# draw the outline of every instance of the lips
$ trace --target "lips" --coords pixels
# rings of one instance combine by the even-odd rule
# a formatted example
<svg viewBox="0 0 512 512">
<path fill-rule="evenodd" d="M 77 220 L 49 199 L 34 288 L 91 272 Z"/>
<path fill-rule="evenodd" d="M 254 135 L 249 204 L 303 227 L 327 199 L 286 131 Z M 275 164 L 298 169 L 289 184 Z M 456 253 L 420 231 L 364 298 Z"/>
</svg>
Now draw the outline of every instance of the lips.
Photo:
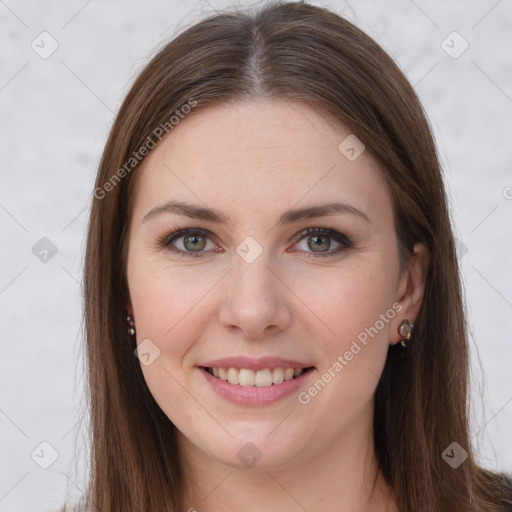
<svg viewBox="0 0 512 512">
<path fill-rule="evenodd" d="M 259 359 L 251 359 L 244 357 L 232 357 L 203 362 L 198 367 L 216 392 L 231 401 L 244 405 L 263 405 L 272 403 L 285 397 L 298 388 L 311 371 L 315 369 L 313 365 L 306 363 L 281 358 L 267 357 Z"/>
</svg>

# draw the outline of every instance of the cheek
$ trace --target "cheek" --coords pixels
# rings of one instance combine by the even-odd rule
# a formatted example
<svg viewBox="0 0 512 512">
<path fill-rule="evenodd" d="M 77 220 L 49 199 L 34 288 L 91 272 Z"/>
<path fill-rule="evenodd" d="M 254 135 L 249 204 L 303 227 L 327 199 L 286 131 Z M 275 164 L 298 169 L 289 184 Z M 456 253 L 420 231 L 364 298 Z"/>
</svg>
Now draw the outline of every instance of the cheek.
<svg viewBox="0 0 512 512">
<path fill-rule="evenodd" d="M 145 365 L 141 358 L 141 368 L 144 378 L 153 397 L 169 418 L 179 428 L 187 429 L 187 425 L 198 423 L 205 412 L 199 408 L 187 390 L 189 386 L 184 362 L 188 361 L 187 356 L 209 320 L 206 315 L 205 307 L 208 302 L 208 293 L 219 279 L 213 276 L 199 275 L 191 268 L 178 270 L 160 262 L 153 262 L 147 256 L 138 260 L 134 257 L 129 268 L 129 288 L 135 316 L 137 343 L 140 344 L 149 339 L 157 347 L 158 355 L 150 365 Z"/>
<path fill-rule="evenodd" d="M 314 313 L 322 330 L 326 335 L 324 348 L 332 355 L 350 346 L 351 341 L 358 338 L 364 341 L 364 333 L 377 324 L 378 335 L 372 330 L 373 335 L 371 339 L 388 340 L 389 322 L 394 316 L 393 303 L 395 290 L 392 273 L 383 269 L 383 265 L 378 262 L 370 264 L 347 265 L 337 269 L 331 268 L 323 272 L 315 272 L 314 277 L 305 275 L 295 280 L 294 291 L 310 311 Z M 382 315 L 386 316 L 383 322 Z"/>
<path fill-rule="evenodd" d="M 394 301 L 393 274 L 385 269 L 385 261 L 372 261 L 371 265 L 368 258 L 367 264 L 350 265 L 334 271 L 330 269 L 323 278 L 318 272 L 313 283 L 306 279 L 296 281 L 297 293 L 318 317 L 321 321 L 316 320 L 319 329 L 315 336 L 315 341 L 321 349 L 323 356 L 316 383 L 302 397 L 302 403 L 316 402 L 317 407 L 329 409 L 335 416 L 342 409 L 348 418 L 356 416 L 370 399 L 381 375 L 389 346 L 390 323 L 397 313 Z"/>
<path fill-rule="evenodd" d="M 374 393 L 384 366 L 389 345 L 389 323 L 396 314 L 389 294 L 385 286 L 376 284 L 373 275 L 360 273 L 342 278 L 331 280 L 332 291 L 322 295 L 317 292 L 311 293 L 309 297 L 324 325 L 325 336 L 318 336 L 315 341 L 320 345 L 323 354 L 322 363 L 318 369 L 317 379 L 298 397 L 300 403 L 317 411 L 322 411 L 333 430 L 339 433 L 367 407 Z"/>
<path fill-rule="evenodd" d="M 163 354 L 167 355 L 171 364 L 183 358 L 195 338 L 195 333 L 199 331 L 201 327 L 200 323 L 205 321 L 205 307 L 208 303 L 208 292 L 214 288 L 219 276 L 200 274 L 191 267 L 179 269 L 161 262 L 152 262 L 150 258 L 140 259 L 134 259 L 129 274 L 129 288 L 135 315 L 135 321 L 138 341 L 149 338 L 156 344 Z"/>
<path fill-rule="evenodd" d="M 323 269 L 303 266 L 299 269 L 290 268 L 281 275 L 293 293 L 288 298 L 295 315 L 294 322 L 312 335 L 322 346 L 322 351 L 330 357 L 349 349 L 352 340 L 365 341 L 365 333 L 368 340 L 388 340 L 389 325 L 378 320 L 392 305 L 393 291 L 390 272 L 385 270 L 385 262 L 370 258 L 362 258 L 357 262 Z M 200 272 L 196 266 L 183 266 L 179 268 L 147 257 L 133 258 L 129 270 L 129 287 L 134 309 L 138 341 L 149 338 L 172 359 L 181 361 L 205 327 L 214 317 L 222 299 L 214 291 L 222 279 L 225 269 L 214 269 L 210 267 L 208 272 Z M 379 332 L 375 336 L 373 327 L 376 323 Z"/>
</svg>

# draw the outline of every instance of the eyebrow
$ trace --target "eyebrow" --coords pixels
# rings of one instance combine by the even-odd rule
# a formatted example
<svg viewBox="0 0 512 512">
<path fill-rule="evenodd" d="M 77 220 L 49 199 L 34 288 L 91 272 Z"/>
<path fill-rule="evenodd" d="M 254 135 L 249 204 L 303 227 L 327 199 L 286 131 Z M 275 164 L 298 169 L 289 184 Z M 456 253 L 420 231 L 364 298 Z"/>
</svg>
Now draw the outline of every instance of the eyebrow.
<svg viewBox="0 0 512 512">
<path fill-rule="evenodd" d="M 229 224 L 230 218 L 218 210 L 190 204 L 184 202 L 172 200 L 164 204 L 156 207 L 149 211 L 143 218 L 142 223 L 144 223 L 158 215 L 165 213 L 179 215 L 225 225 Z M 318 205 L 297 209 L 293 209 L 287 210 L 281 214 L 277 223 L 279 225 L 291 224 L 302 220 L 338 214 L 350 214 L 358 216 L 371 224 L 371 222 L 367 215 L 353 206 L 345 203 L 336 202 L 323 205 Z"/>
</svg>

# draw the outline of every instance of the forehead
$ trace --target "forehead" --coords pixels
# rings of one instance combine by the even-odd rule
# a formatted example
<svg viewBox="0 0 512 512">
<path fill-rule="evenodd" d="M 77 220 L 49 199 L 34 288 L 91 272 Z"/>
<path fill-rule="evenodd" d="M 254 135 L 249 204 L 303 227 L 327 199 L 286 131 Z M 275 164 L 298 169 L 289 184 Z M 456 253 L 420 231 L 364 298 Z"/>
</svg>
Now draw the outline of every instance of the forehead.
<svg viewBox="0 0 512 512">
<path fill-rule="evenodd" d="M 233 212 L 233 217 L 237 219 L 266 211 L 277 213 L 296 204 L 300 206 L 343 200 L 363 210 L 392 210 L 391 201 L 385 182 L 375 161 L 366 151 L 352 161 L 339 148 L 341 142 L 352 136 L 349 129 L 304 103 L 271 100 L 245 103 L 229 103 L 203 108 L 184 118 L 145 159 L 136 172 L 134 216 L 144 216 L 148 209 L 171 199 L 188 200 Z"/>
</svg>

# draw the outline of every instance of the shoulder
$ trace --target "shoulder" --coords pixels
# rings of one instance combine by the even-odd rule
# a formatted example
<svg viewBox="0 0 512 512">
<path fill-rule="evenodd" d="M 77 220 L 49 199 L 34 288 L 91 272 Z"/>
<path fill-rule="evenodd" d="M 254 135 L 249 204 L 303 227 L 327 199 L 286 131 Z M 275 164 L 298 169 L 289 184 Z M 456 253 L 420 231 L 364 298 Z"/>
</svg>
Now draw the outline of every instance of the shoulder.
<svg viewBox="0 0 512 512">
<path fill-rule="evenodd" d="M 495 481 L 497 485 L 501 500 L 501 504 L 505 507 L 504 510 L 512 512 L 512 475 L 503 473 L 495 473 Z"/>
</svg>

